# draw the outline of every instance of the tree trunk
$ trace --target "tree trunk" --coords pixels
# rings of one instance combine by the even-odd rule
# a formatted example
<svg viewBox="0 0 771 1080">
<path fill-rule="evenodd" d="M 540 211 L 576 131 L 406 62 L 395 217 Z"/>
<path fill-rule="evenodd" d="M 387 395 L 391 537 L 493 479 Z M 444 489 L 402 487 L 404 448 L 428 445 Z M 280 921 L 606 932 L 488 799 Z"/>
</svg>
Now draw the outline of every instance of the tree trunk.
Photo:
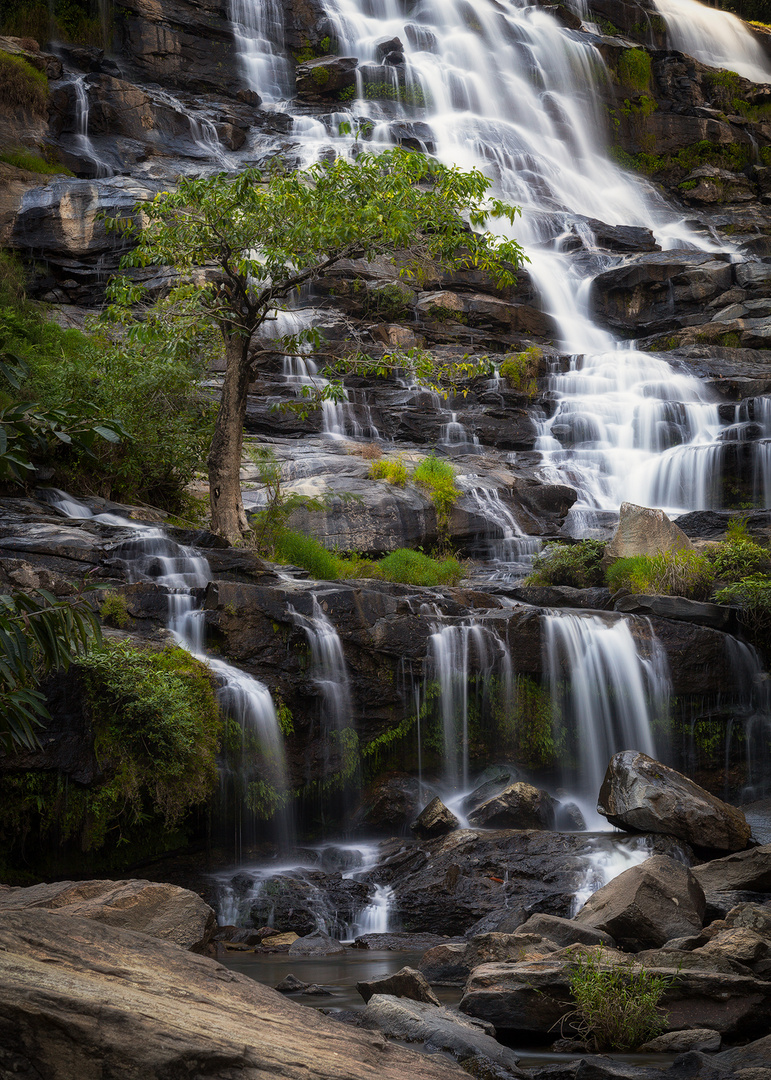
<svg viewBox="0 0 771 1080">
<path fill-rule="evenodd" d="M 243 442 L 243 433 L 250 373 L 248 352 L 249 342 L 247 338 L 230 335 L 226 340 L 226 369 L 220 404 L 208 458 L 208 468 L 212 531 L 222 536 L 232 544 L 240 543 L 248 527 L 241 494 L 240 473 Z"/>
</svg>

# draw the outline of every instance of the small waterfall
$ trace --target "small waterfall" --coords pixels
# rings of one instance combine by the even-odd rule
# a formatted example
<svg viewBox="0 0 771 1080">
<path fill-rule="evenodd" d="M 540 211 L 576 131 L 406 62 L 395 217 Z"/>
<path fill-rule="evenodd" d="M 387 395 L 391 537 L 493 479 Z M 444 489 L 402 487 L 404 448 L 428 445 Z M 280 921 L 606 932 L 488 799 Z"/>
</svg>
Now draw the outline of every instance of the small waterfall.
<svg viewBox="0 0 771 1080">
<path fill-rule="evenodd" d="M 227 715 L 238 724 L 241 732 L 242 759 L 235 778 L 227 761 L 221 770 L 221 779 L 231 778 L 238 798 L 236 808 L 236 853 L 240 859 L 244 837 L 244 805 L 256 809 L 257 795 L 261 795 L 265 818 L 275 817 L 280 843 L 289 843 L 291 828 L 287 815 L 282 812 L 288 789 L 286 765 L 282 735 L 270 693 L 262 683 L 221 659 L 206 654 L 204 643 L 204 620 L 197 596 L 212 579 L 209 561 L 194 549 L 177 544 L 162 529 L 142 525 L 115 514 L 94 515 L 86 505 L 55 489 L 47 489 L 45 499 L 67 516 L 80 519 L 92 518 L 103 523 L 131 529 L 135 536 L 117 545 L 115 556 L 125 567 L 130 581 L 151 580 L 168 590 L 168 628 L 180 644 L 213 670 L 220 678 L 219 700 Z M 253 777 L 256 766 L 259 778 Z"/>
<path fill-rule="evenodd" d="M 614 753 L 629 749 L 642 751 L 655 759 L 666 754 L 666 730 L 654 733 L 654 727 L 667 725 L 670 692 L 666 655 L 650 629 L 649 656 L 642 655 L 630 629 L 630 620 L 619 618 L 610 621 L 598 616 L 551 613 L 544 617 L 544 664 L 549 680 L 556 733 L 568 742 L 563 753 L 575 755 L 575 779 L 565 781 L 566 788 L 578 784 L 577 800 L 590 827 L 607 828 L 607 822 L 596 814 L 596 801 L 608 763 Z"/>
<path fill-rule="evenodd" d="M 487 523 L 485 534 L 481 537 L 480 546 L 486 560 L 494 563 L 496 577 L 502 575 L 507 578 L 522 577 L 531 570 L 534 556 L 541 550 L 542 541 L 535 537 L 526 536 L 512 511 L 505 505 L 497 489 L 477 486 L 466 488 L 467 479 L 461 475 L 458 482 L 465 487 L 464 501 L 471 506 L 473 512 Z"/>
<path fill-rule="evenodd" d="M 739 698 L 732 710 L 733 716 L 726 735 L 725 745 L 726 777 L 728 777 L 732 754 L 732 744 L 739 728 L 744 746 L 746 769 L 746 781 L 742 795 L 745 802 L 767 795 L 771 787 L 771 680 L 764 670 L 759 654 L 753 646 L 729 636 L 726 640 L 731 669 L 735 674 L 735 683 L 739 690 Z"/>
<path fill-rule="evenodd" d="M 98 155 L 88 134 L 89 118 L 89 104 L 86 83 L 87 75 L 76 77 L 71 84 L 74 90 L 75 104 L 75 145 L 82 155 L 93 165 L 95 178 L 111 177 L 115 173 L 111 166 Z"/>
<path fill-rule="evenodd" d="M 218 136 L 215 124 L 200 112 L 195 113 L 168 90 L 155 87 L 153 91 L 153 97 L 184 118 L 189 124 L 191 141 L 200 152 L 201 156 L 209 160 L 213 160 L 219 168 L 232 169 L 232 159 L 226 154 Z"/>
<path fill-rule="evenodd" d="M 280 0 L 230 0 L 230 14 L 238 53 L 249 87 L 256 92 L 267 102 L 276 102 L 291 96 L 293 92 L 294 78 L 293 67 L 284 53 L 284 27 L 283 10 Z"/>
<path fill-rule="evenodd" d="M 480 451 L 479 438 L 475 435 L 470 436 L 465 426 L 458 421 L 457 412 L 451 411 L 449 421 L 443 425 L 440 436 L 440 444 L 451 450 L 467 453 L 476 453 Z"/>
<path fill-rule="evenodd" d="M 296 625 L 304 631 L 311 650 L 311 677 L 321 696 L 321 721 L 324 729 L 339 732 L 352 725 L 352 706 L 349 679 L 339 635 L 314 594 L 312 617 L 305 617 L 290 607 L 289 612 Z"/>
<path fill-rule="evenodd" d="M 351 935 L 354 939 L 365 934 L 384 934 L 395 929 L 391 926 L 392 916 L 392 910 L 395 899 L 394 890 L 389 886 L 375 884 L 371 902 L 356 917 Z"/>
<path fill-rule="evenodd" d="M 453 792 L 469 790 L 469 738 L 472 705 L 481 712 L 494 674 L 500 678 L 505 701 L 511 700 L 512 674 L 511 659 L 507 646 L 494 631 L 474 622 L 457 625 L 435 625 L 429 640 L 427 679 L 438 683 L 443 742 L 444 780 Z"/>
<path fill-rule="evenodd" d="M 652 845 L 648 837 L 641 837 L 628 841 L 620 842 L 609 837 L 596 837 L 589 841 L 587 856 L 587 864 L 584 881 L 574 895 L 569 916 L 573 918 L 589 899 L 591 895 L 625 871 L 647 860 L 653 854 Z"/>
<path fill-rule="evenodd" d="M 708 66 L 730 70 L 753 82 L 764 83 L 771 81 L 771 61 L 749 29 L 742 21 L 726 11 L 707 6 L 694 0 L 654 0 L 655 6 L 666 22 L 670 47 L 693 57 Z"/>
</svg>

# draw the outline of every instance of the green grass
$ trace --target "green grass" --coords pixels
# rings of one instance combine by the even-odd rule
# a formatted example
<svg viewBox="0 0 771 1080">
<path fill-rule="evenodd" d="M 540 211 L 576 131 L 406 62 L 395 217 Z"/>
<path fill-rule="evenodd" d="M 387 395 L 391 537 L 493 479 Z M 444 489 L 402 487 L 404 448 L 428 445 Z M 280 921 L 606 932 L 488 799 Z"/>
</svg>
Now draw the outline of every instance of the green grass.
<svg viewBox="0 0 771 1080">
<path fill-rule="evenodd" d="M 634 593 L 679 596 L 694 600 L 707 600 L 712 592 L 715 574 L 710 558 L 690 550 L 665 552 L 652 556 L 636 556 L 617 560 L 607 571 L 607 583 L 612 592 L 625 588 Z"/>
<path fill-rule="evenodd" d="M 447 557 L 438 560 L 430 557 L 421 552 L 408 549 L 398 549 L 373 565 L 371 572 L 366 575 L 376 577 L 389 581 L 426 587 L 457 584 L 463 576 L 463 568 L 455 558 Z"/>
<path fill-rule="evenodd" d="M 449 515 L 460 495 L 460 491 L 455 482 L 455 471 L 450 463 L 431 454 L 420 462 L 413 472 L 413 479 L 416 484 L 422 487 L 428 492 L 436 510 L 438 528 L 442 540 L 446 543 L 449 526 Z"/>
<path fill-rule="evenodd" d="M 534 561 L 532 573 L 525 579 L 525 585 L 552 586 L 564 586 L 578 588 L 602 587 L 605 583 L 602 562 L 606 546 L 604 542 L 596 540 L 585 540 L 572 545 L 552 543 L 547 545 Z"/>
<path fill-rule="evenodd" d="M 41 156 L 26 148 L 21 147 L 8 150 L 0 152 L 0 161 L 20 169 L 47 175 L 62 175 L 71 176 L 75 175 L 68 168 L 58 163 L 47 161 Z"/>
<path fill-rule="evenodd" d="M 381 460 L 373 462 L 369 471 L 369 478 L 374 480 L 383 479 L 395 486 L 403 487 L 406 483 L 408 478 L 408 474 L 406 466 L 400 457 L 393 461 Z"/>
<path fill-rule="evenodd" d="M 618 69 L 619 77 L 623 85 L 633 90 L 642 91 L 648 87 L 651 79 L 651 61 L 648 52 L 642 49 L 627 49 L 620 55 Z"/>
<path fill-rule="evenodd" d="M 12 108 L 22 108 L 31 113 L 41 117 L 45 115 L 48 98 L 48 81 L 45 73 L 40 71 L 22 57 L 0 51 L 0 104 Z"/>
</svg>

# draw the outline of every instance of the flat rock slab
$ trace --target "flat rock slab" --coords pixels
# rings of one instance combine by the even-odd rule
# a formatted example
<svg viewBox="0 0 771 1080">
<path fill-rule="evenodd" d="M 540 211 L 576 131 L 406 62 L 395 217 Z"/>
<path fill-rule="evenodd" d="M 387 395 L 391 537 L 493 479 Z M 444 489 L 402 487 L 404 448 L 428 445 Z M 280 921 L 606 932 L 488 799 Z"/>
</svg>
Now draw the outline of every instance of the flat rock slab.
<svg viewBox="0 0 771 1080">
<path fill-rule="evenodd" d="M 16 1055 L 19 1072 L 35 1070 L 47 1080 L 83 1080 L 88 1077 L 138 1077 L 149 1080 L 188 1076 L 201 1080 L 239 1076 L 239 1080 L 309 1080 L 467 1080 L 467 1074 L 450 1061 L 436 1061 L 385 1041 L 381 1034 L 351 1028 L 287 1000 L 271 988 L 166 942 L 85 919 L 32 909 L 0 913 L 0 1045 L 8 1056 Z"/>
<path fill-rule="evenodd" d="M 194 951 L 202 950 L 211 938 L 216 927 L 215 912 L 195 892 L 170 884 L 131 879 L 118 881 L 100 880 L 77 882 L 44 883 L 26 888 L 14 888 L 0 891 L 0 913 L 30 909 L 47 909 L 61 915 L 87 918 L 118 928 L 149 935 Z"/>
</svg>

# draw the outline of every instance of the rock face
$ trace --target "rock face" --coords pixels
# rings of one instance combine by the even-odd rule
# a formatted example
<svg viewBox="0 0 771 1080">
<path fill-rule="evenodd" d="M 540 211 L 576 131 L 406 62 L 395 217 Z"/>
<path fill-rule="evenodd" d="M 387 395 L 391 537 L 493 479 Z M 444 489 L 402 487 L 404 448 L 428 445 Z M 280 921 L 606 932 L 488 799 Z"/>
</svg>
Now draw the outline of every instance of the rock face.
<svg viewBox="0 0 771 1080">
<path fill-rule="evenodd" d="M 382 1036 L 351 1028 L 284 999 L 280 994 L 205 957 L 195 956 L 171 944 L 88 920 L 39 910 L 0 914 L 0 1045 L 17 1072 L 39 1075 L 41 1066 L 50 1080 L 78 1080 L 93 1075 L 127 1076 L 127 1065 L 144 1080 L 163 1080 L 173 1075 L 190 1075 L 191 1066 L 199 1079 L 221 1080 L 227 1073 L 248 1080 L 277 1075 L 294 1080 L 311 1076 L 326 1080 L 457 1080 L 468 1075 L 447 1060 L 440 1063 L 384 1041 Z"/>
<path fill-rule="evenodd" d="M 744 890 L 752 892 L 771 893 L 771 845 L 766 845 L 749 850 L 738 852 L 693 868 L 694 875 L 705 892 Z"/>
<path fill-rule="evenodd" d="M 495 828 L 530 829 L 549 829 L 554 827 L 556 802 L 547 792 L 540 790 L 529 784 L 518 782 L 513 784 L 478 807 L 469 814 L 469 821 L 473 826 Z"/>
<path fill-rule="evenodd" d="M 170 942 L 198 953 L 207 945 L 216 927 L 215 912 L 197 894 L 174 885 L 132 879 L 123 881 L 62 882 L 0 891 L 0 913 L 44 909 L 63 916 L 85 918 L 117 928 L 134 931 Z"/>
<path fill-rule="evenodd" d="M 439 798 L 435 797 L 421 812 L 418 817 L 409 827 L 418 839 L 431 839 L 443 836 L 459 828 L 460 824 L 456 817 L 442 802 Z"/>
<path fill-rule="evenodd" d="M 698 848 L 722 852 L 736 852 L 747 848 L 751 835 L 750 827 L 741 811 L 724 803 L 681 774 L 637 751 L 622 751 L 611 759 L 598 799 L 598 810 L 614 824 L 622 828 L 663 833 L 684 840 Z"/>
<path fill-rule="evenodd" d="M 639 555 L 654 555 L 660 553 L 692 548 L 691 541 L 667 516 L 662 510 L 645 508 L 628 502 L 622 502 L 618 527 L 606 551 L 606 559 L 611 560 Z"/>
<path fill-rule="evenodd" d="M 703 891 L 688 868 L 666 856 L 654 856 L 638 866 L 629 869 L 593 894 L 575 918 L 580 925 L 591 926 L 608 934 L 623 948 L 632 951 L 659 947 L 670 939 L 699 931 L 702 926 L 706 905 Z"/>
</svg>

